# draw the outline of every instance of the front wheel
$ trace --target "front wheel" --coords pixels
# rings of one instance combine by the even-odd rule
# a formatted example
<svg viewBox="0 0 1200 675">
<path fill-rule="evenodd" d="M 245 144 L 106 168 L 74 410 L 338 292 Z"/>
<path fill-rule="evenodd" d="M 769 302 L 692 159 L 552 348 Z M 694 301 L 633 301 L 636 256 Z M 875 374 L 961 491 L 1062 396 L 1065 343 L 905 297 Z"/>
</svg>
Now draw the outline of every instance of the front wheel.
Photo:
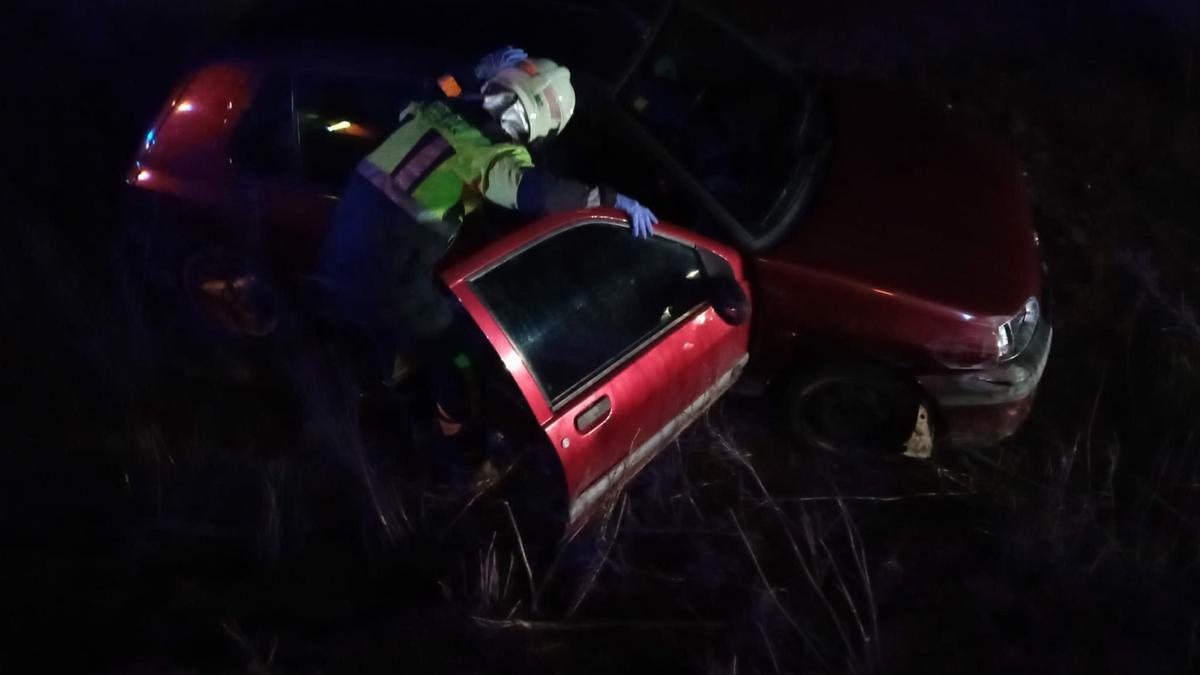
<svg viewBox="0 0 1200 675">
<path fill-rule="evenodd" d="M 880 366 L 857 363 L 841 363 L 806 368 L 798 372 L 790 383 L 785 400 L 785 416 L 790 433 L 802 445 L 839 453 L 901 454 L 906 442 L 913 433 L 921 402 L 919 393 L 915 386 L 900 376 Z"/>
</svg>

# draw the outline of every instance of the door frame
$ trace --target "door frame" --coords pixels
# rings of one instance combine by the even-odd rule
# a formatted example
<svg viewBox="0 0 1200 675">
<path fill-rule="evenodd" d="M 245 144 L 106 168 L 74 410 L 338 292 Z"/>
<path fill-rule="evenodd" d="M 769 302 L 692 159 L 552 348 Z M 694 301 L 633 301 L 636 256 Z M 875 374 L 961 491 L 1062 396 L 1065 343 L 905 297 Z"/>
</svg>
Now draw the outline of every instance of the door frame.
<svg viewBox="0 0 1200 675">
<path fill-rule="evenodd" d="M 552 420 L 557 412 L 588 396 L 604 378 L 642 352 L 651 344 L 705 310 L 707 305 L 702 303 L 686 312 L 666 327 L 647 337 L 619 359 L 572 390 L 569 397 L 552 405 L 519 349 L 471 286 L 471 282 L 512 258 L 550 238 L 574 228 L 593 223 L 604 223 L 626 228 L 631 227 L 624 213 L 616 209 L 600 207 L 555 213 L 488 245 L 442 272 L 442 280 L 459 300 L 493 347 L 528 402 L 540 426 Z M 706 248 L 727 261 L 736 279 L 745 287 L 744 270 L 739 253 L 730 247 L 672 224 L 660 222 L 656 227 L 656 235 L 689 246 Z"/>
</svg>

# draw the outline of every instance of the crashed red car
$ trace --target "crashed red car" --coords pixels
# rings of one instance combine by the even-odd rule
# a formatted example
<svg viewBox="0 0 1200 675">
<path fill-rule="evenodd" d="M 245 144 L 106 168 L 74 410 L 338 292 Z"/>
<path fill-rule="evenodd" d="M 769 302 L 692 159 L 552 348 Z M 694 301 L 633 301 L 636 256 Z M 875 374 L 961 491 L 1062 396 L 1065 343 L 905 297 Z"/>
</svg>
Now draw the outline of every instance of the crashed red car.
<svg viewBox="0 0 1200 675">
<path fill-rule="evenodd" d="M 495 235 L 482 226 L 456 243 L 443 278 L 479 328 L 559 456 L 575 514 L 627 477 L 729 387 L 764 395 L 781 409 L 780 419 L 802 443 L 827 448 L 899 448 L 928 418 L 938 442 L 993 442 L 1012 434 L 1028 414 L 1050 350 L 1052 330 L 1042 311 L 1043 274 L 1027 201 L 1014 159 L 952 112 L 879 87 L 845 81 L 817 81 L 777 63 L 715 17 L 684 6 L 659 15 L 622 73 L 606 79 L 575 71 L 582 109 L 541 160 L 567 174 L 612 185 L 648 204 L 665 220 L 652 243 L 633 240 L 615 211 L 563 213 Z M 279 284 L 306 274 L 348 171 L 390 128 L 407 98 L 428 93 L 444 56 L 392 49 L 386 57 L 330 53 L 240 55 L 206 62 L 184 81 L 149 132 L 127 179 L 155 213 L 170 211 L 172 232 L 233 250 L 252 250 Z M 507 285 L 521 281 L 539 292 L 515 295 Z M 750 297 L 742 307 L 733 285 Z"/>
</svg>

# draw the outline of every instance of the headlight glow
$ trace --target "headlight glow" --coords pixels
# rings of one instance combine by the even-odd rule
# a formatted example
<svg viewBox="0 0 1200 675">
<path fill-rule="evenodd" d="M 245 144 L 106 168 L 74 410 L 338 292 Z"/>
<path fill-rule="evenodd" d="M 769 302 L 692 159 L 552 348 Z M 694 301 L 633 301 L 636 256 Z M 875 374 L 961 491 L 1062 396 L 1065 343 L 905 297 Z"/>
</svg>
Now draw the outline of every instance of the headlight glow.
<svg viewBox="0 0 1200 675">
<path fill-rule="evenodd" d="M 1031 297 L 1025 303 L 1021 311 L 997 327 L 995 333 L 998 358 L 1001 362 L 1010 360 L 1020 354 L 1031 341 L 1040 321 L 1040 304 L 1036 297 Z"/>
</svg>

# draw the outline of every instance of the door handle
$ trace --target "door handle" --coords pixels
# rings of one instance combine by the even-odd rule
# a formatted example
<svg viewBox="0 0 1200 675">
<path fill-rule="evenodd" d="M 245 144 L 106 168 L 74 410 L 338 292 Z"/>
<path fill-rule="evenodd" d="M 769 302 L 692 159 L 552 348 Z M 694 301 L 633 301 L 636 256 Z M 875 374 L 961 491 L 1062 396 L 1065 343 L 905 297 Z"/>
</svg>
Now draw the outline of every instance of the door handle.
<svg viewBox="0 0 1200 675">
<path fill-rule="evenodd" d="M 611 401 L 608 395 L 604 395 L 590 405 L 575 418 L 575 428 L 580 433 L 586 433 L 597 427 L 601 423 L 608 418 L 611 412 Z"/>
</svg>

